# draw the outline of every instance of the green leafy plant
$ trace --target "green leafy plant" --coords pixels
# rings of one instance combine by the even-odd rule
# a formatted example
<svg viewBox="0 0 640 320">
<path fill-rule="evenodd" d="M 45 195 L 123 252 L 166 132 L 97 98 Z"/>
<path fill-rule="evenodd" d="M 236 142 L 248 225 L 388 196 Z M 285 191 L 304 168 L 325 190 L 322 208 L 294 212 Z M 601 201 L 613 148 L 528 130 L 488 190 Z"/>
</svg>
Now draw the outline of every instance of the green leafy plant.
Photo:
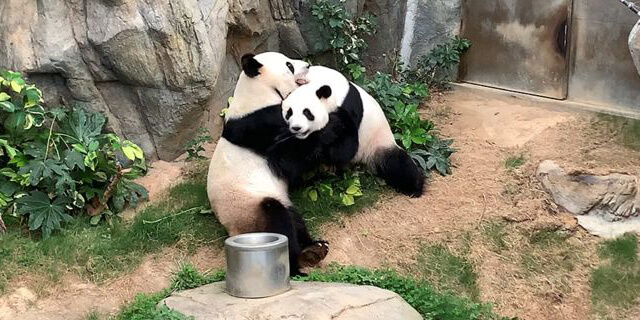
<svg viewBox="0 0 640 320">
<path fill-rule="evenodd" d="M 323 42 L 319 42 L 316 49 L 321 51 L 328 50 L 332 51 L 336 66 L 341 71 L 350 75 L 353 80 L 357 80 L 362 78 L 366 70 L 361 64 L 362 55 L 368 47 L 367 42 L 362 37 L 375 34 L 377 27 L 376 21 L 370 14 L 366 13 L 359 17 L 352 17 L 348 12 L 345 7 L 346 0 L 340 0 L 337 2 L 326 0 L 316 0 L 311 7 L 311 14 L 319 20 L 322 30 L 321 35 L 324 37 Z"/>
<path fill-rule="evenodd" d="M 0 151 L 0 215 L 5 214 L 21 219 L 27 217 L 29 230 L 41 230 L 44 238 L 72 219 L 72 214 L 86 210 L 92 217 L 91 222 L 95 224 L 124 209 L 126 203 L 134 207 L 141 198 L 147 198 L 146 189 L 131 181 L 146 171 L 145 159 L 142 151 L 138 146 L 111 133 L 102 133 L 107 120 L 102 114 L 87 112 L 80 108 L 58 108 L 46 110 L 42 107 L 42 92 L 32 85 L 27 84 L 18 72 L 5 71 L 0 74 Z"/>
<path fill-rule="evenodd" d="M 344 206 L 351 206 L 355 204 L 355 200 L 363 195 L 360 177 L 362 172 L 355 170 L 354 171 L 346 172 L 341 175 L 338 175 L 327 172 L 316 173 L 312 173 L 306 177 L 309 181 L 314 178 L 312 185 L 306 187 L 303 191 L 312 202 L 316 202 L 321 197 L 326 197 L 332 199 L 336 202 L 340 202 Z"/>
<path fill-rule="evenodd" d="M 186 160 L 189 161 L 197 159 L 202 159 L 205 157 L 200 154 L 200 152 L 205 151 L 203 144 L 207 142 L 212 142 L 213 140 L 209 133 L 209 131 L 205 128 L 198 128 L 198 135 L 193 139 L 188 141 L 186 145 L 185 144 L 185 149 L 188 155 Z"/>
<path fill-rule="evenodd" d="M 451 75 L 453 68 L 459 64 L 461 56 L 472 46 L 468 39 L 463 39 L 456 36 L 443 44 L 439 44 L 427 54 L 420 57 L 417 62 L 414 69 L 404 68 L 401 64 L 399 68 L 403 69 L 400 73 L 404 80 L 410 82 L 418 82 L 426 84 L 430 87 L 442 88 L 446 88 L 447 84 L 451 79 Z"/>
</svg>

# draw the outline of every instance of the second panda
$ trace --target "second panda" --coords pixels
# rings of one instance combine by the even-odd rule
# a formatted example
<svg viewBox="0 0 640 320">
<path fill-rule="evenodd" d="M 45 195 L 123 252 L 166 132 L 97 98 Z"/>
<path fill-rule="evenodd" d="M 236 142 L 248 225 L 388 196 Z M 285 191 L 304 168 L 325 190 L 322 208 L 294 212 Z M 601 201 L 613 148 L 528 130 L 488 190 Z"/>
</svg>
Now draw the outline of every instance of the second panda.
<svg viewBox="0 0 640 320">
<path fill-rule="evenodd" d="M 391 129 L 382 109 L 375 99 L 363 89 L 349 81 L 338 71 L 323 66 L 311 66 L 307 75 L 308 83 L 293 91 L 282 103 L 282 112 L 289 129 L 289 134 L 297 138 L 299 142 L 288 142 L 286 148 L 272 147 L 271 154 L 278 155 L 279 159 L 292 160 L 287 163 L 276 164 L 276 171 L 292 182 L 298 181 L 304 171 L 320 163 L 337 166 L 344 166 L 351 162 L 362 163 L 397 191 L 412 197 L 420 197 L 423 192 L 425 178 L 422 172 L 406 152 L 397 145 Z M 288 151 L 292 154 L 283 156 L 282 152 Z M 290 147 L 298 144 L 297 148 Z"/>
</svg>

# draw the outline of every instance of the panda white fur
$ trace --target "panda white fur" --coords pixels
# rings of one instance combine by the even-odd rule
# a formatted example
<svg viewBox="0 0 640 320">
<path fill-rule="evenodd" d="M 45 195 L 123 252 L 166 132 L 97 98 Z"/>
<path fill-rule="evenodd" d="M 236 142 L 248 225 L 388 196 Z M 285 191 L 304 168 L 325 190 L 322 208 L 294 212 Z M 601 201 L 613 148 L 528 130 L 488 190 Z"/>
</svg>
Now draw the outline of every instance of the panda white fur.
<svg viewBox="0 0 640 320">
<path fill-rule="evenodd" d="M 388 122 L 381 107 L 373 97 L 360 87 L 350 82 L 338 71 L 323 66 L 312 66 L 306 76 L 308 83 L 295 90 L 282 103 L 283 116 L 288 123 L 290 132 L 298 139 L 313 139 L 308 143 L 315 146 L 314 152 L 316 159 L 326 164 L 342 166 L 349 162 L 364 163 L 377 175 L 384 179 L 391 187 L 404 194 L 414 197 L 422 196 L 424 185 L 424 176 L 422 172 L 405 151 L 398 147 Z"/>
<path fill-rule="evenodd" d="M 300 274 L 298 259 L 309 264 L 315 264 L 326 256 L 328 248 L 325 241 L 312 241 L 301 217 L 293 209 L 288 194 L 288 187 L 286 181 L 274 174 L 271 170 L 265 154 L 270 145 L 273 145 L 281 132 L 287 129 L 287 125 L 281 115 L 281 101 L 302 83 L 308 70 L 308 63 L 298 60 L 293 60 L 279 53 L 268 52 L 256 55 L 248 54 L 241 58 L 243 71 L 240 75 L 234 93 L 233 99 L 226 114 L 223 132 L 212 156 L 208 172 L 207 191 L 209 199 L 216 216 L 231 236 L 243 233 L 256 232 L 273 232 L 283 234 L 289 238 L 290 270 L 292 275 Z"/>
</svg>

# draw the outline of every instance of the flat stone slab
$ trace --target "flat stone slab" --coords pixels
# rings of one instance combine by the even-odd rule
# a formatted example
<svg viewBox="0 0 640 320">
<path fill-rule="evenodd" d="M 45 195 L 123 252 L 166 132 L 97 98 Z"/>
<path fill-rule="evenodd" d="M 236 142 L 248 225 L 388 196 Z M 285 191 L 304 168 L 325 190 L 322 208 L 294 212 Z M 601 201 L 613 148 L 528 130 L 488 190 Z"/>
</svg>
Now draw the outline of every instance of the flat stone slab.
<svg viewBox="0 0 640 320">
<path fill-rule="evenodd" d="M 394 292 L 370 286 L 362 286 L 338 283 L 302 282 L 295 282 L 291 281 L 291 290 L 276 296 L 259 299 L 244 299 L 233 297 L 225 293 L 225 282 L 218 282 L 193 289 L 174 293 L 159 303 L 185 315 L 200 319 L 215 320 L 220 319 L 237 320 L 235 319 L 252 320 L 291 319 L 320 320 L 330 319 L 351 320 L 405 320 L 422 319 L 419 313 Z"/>
</svg>

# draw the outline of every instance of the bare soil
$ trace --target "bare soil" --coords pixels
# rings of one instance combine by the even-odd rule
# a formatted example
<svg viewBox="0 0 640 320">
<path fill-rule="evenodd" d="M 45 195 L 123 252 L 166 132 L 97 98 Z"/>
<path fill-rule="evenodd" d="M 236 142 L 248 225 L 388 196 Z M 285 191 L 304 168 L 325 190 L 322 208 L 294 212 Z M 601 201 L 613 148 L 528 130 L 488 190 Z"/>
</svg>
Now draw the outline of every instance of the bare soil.
<svg viewBox="0 0 640 320">
<path fill-rule="evenodd" d="M 554 206 L 549 200 L 534 177 L 535 168 L 541 160 L 551 159 L 568 168 L 583 168 L 595 172 L 636 172 L 640 166 L 640 154 L 613 143 L 613 134 L 592 115 L 559 109 L 513 96 L 459 87 L 452 92 L 437 96 L 425 108 L 425 115 L 436 123 L 442 135 L 455 139 L 454 170 L 451 176 L 433 176 L 423 197 L 416 199 L 394 196 L 383 200 L 359 214 L 327 226 L 323 230 L 324 238 L 330 242 L 330 252 L 324 264 L 333 262 L 371 267 L 391 267 L 410 273 L 421 246 L 431 243 L 441 243 L 454 249 L 470 237 L 471 249 L 470 258 L 476 266 L 481 300 L 494 303 L 498 313 L 523 319 L 587 319 L 595 317 L 592 311 L 589 284 L 590 271 L 598 262 L 595 250 L 599 240 L 578 227 L 573 218 Z M 11 286 L 19 289 L 0 298 L 0 319 L 82 319 L 93 309 L 104 315 L 114 312 L 137 293 L 157 291 L 168 286 L 170 276 L 178 261 L 190 260 L 201 270 L 222 267 L 224 262 L 221 250 L 201 248 L 195 256 L 184 257 L 177 248 L 146 258 L 137 270 L 99 286 L 73 277 L 64 278 L 57 287 L 49 289 L 50 295 L 39 300 L 33 290 L 34 281 L 25 280 L 24 285 Z M 571 236 L 561 246 L 546 248 L 531 247 L 526 236 L 543 229 L 564 230 Z M 506 223 L 506 249 L 495 251 L 485 234 L 485 226 L 493 222 Z M 524 154 L 525 165 L 515 169 L 505 169 L 504 161 L 508 156 Z M 541 263 L 531 271 L 522 265 L 529 255 Z M 640 309 L 627 311 L 627 319 L 640 319 Z M 572 262 L 570 267 L 563 267 L 566 260 Z"/>
</svg>

